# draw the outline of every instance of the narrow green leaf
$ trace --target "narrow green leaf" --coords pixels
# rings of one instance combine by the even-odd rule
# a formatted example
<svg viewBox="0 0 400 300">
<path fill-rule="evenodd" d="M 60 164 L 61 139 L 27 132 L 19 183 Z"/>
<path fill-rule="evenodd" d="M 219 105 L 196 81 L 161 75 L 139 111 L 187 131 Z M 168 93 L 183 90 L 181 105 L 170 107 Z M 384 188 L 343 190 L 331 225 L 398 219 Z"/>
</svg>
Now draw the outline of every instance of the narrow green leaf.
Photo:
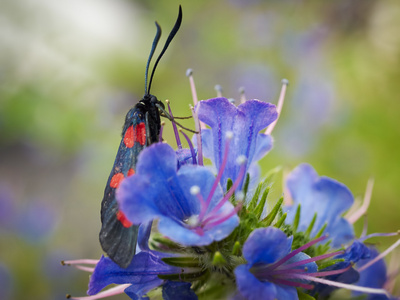
<svg viewBox="0 0 400 300">
<path fill-rule="evenodd" d="M 315 300 L 315 298 L 307 294 L 300 291 L 298 291 L 298 296 L 299 300 Z"/>
<path fill-rule="evenodd" d="M 248 209 L 251 213 L 256 207 L 258 202 L 259 197 L 262 187 L 262 183 L 260 183 L 257 187 L 255 192 L 251 201 L 248 205 Z"/>
<path fill-rule="evenodd" d="M 277 202 L 269 214 L 263 220 L 263 226 L 270 226 L 278 213 L 282 205 L 283 201 L 283 197 L 281 197 Z"/>
<path fill-rule="evenodd" d="M 312 220 L 311 221 L 308 227 L 305 232 L 305 236 L 308 237 L 309 237 L 314 226 L 316 221 L 317 215 L 317 213 L 315 213 Z"/>
<path fill-rule="evenodd" d="M 277 228 L 280 228 L 284 222 L 287 216 L 287 213 L 284 213 L 281 217 L 275 224 L 274 226 Z"/>
<path fill-rule="evenodd" d="M 295 232 L 297 231 L 300 219 L 301 207 L 300 203 L 297 208 L 295 217 L 293 223 L 293 231 Z"/>
<path fill-rule="evenodd" d="M 326 228 L 328 224 L 326 223 L 325 223 L 318 232 L 314 238 L 315 238 L 315 239 L 320 237 L 320 235 L 321 237 Z"/>
<path fill-rule="evenodd" d="M 246 175 L 246 177 L 243 187 L 243 192 L 246 200 L 246 196 L 247 194 L 250 181 L 250 176 L 248 172 Z"/>
<path fill-rule="evenodd" d="M 162 258 L 162 261 L 169 265 L 179 267 L 191 267 L 189 268 L 197 267 L 201 267 L 201 263 L 199 259 L 195 257 L 168 257 L 166 258 Z"/>
<path fill-rule="evenodd" d="M 261 217 L 262 213 L 263 212 L 267 197 L 269 193 L 270 189 L 270 187 L 267 187 L 263 193 L 262 197 L 254 211 L 255 214 L 258 220 Z"/>
</svg>

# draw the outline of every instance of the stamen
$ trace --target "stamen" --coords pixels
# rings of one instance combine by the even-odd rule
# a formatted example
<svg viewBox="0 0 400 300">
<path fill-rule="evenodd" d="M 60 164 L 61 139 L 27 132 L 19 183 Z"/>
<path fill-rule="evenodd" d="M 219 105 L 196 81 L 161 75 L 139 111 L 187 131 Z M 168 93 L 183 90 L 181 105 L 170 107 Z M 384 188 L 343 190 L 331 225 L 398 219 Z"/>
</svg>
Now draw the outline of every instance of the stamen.
<svg viewBox="0 0 400 300">
<path fill-rule="evenodd" d="M 198 99 L 195 85 L 193 77 L 193 70 L 189 68 L 186 72 L 186 75 L 189 79 L 191 91 L 193 100 L 194 106 L 196 106 L 198 102 Z"/>
<path fill-rule="evenodd" d="M 190 108 L 192 112 L 193 117 L 195 122 L 195 128 L 198 133 L 196 135 L 197 142 L 198 160 L 198 164 L 202 166 L 203 166 L 202 144 L 201 137 L 201 131 L 204 127 L 205 129 L 205 124 L 199 121 L 197 111 L 196 113 L 194 107 L 191 106 Z M 197 106 L 197 110 L 199 107 L 200 106 Z"/>
<path fill-rule="evenodd" d="M 216 216 L 208 218 L 207 219 L 203 221 L 204 227 L 204 228 L 208 228 L 213 227 L 216 225 L 222 224 L 224 222 L 240 211 L 243 205 L 243 203 L 239 202 L 233 210 L 229 213 L 223 216 Z M 212 222 L 214 219 L 216 219 L 216 221 Z"/>
<path fill-rule="evenodd" d="M 165 122 L 163 121 L 162 120 L 161 125 L 159 136 L 159 142 L 161 143 L 163 140 L 162 136 L 164 127 L 165 126 Z"/>
<path fill-rule="evenodd" d="M 211 201 L 213 195 L 222 177 L 223 172 L 225 168 L 226 164 L 228 160 L 228 155 L 229 151 L 230 143 L 233 137 L 233 133 L 231 132 L 227 132 L 226 137 L 225 149 L 222 163 L 218 173 L 211 190 L 208 196 L 206 203 L 207 207 L 208 207 Z M 201 215 L 203 216 L 205 212 L 202 214 Z"/>
<path fill-rule="evenodd" d="M 78 260 L 65 260 L 61 261 L 61 264 L 64 265 L 68 265 L 83 264 L 96 265 L 99 261 L 100 260 L 90 259 L 80 259 Z"/>
<path fill-rule="evenodd" d="M 331 286 L 334 286 L 340 288 L 344 288 L 350 290 L 357 291 L 365 293 L 374 294 L 383 294 L 387 296 L 387 297 L 391 297 L 390 296 L 387 291 L 386 291 L 382 289 L 369 288 L 357 286 L 356 285 L 346 284 L 329 280 L 320 278 L 318 278 L 306 275 L 300 275 L 302 280 L 303 279 L 304 279 L 324 284 Z"/>
<path fill-rule="evenodd" d="M 214 89 L 215 89 L 217 93 L 217 97 L 222 97 L 222 89 L 221 85 L 217 85 L 219 84 L 215 85 Z"/>
<path fill-rule="evenodd" d="M 288 286 L 299 287 L 306 289 L 313 289 L 314 287 L 313 285 L 301 283 L 302 282 L 295 282 L 282 279 L 274 278 L 273 281 L 274 282 L 278 284 L 284 285 Z"/>
<path fill-rule="evenodd" d="M 355 212 L 350 216 L 347 219 L 350 224 L 354 224 L 360 217 L 366 213 L 370 204 L 372 193 L 374 183 L 374 179 L 372 178 L 370 178 L 367 183 L 366 189 L 364 197 L 362 206 Z"/>
<path fill-rule="evenodd" d="M 324 235 L 307 243 L 293 251 L 287 255 L 277 262 L 273 264 L 269 265 L 267 269 L 270 270 L 274 269 L 281 265 L 297 254 L 319 242 L 320 242 L 328 238 L 328 235 Z"/>
<path fill-rule="evenodd" d="M 290 264 L 284 265 L 280 267 L 280 270 L 292 268 L 313 262 L 325 259 L 331 257 L 341 254 L 345 253 L 345 251 L 336 251 L 336 252 L 324 254 L 319 256 L 311 257 L 311 258 L 295 262 Z"/>
<path fill-rule="evenodd" d="M 276 120 L 269 125 L 264 133 L 270 135 L 272 132 L 281 114 L 282 109 L 284 101 L 286 90 L 289 83 L 290 82 L 286 79 L 282 79 L 281 84 L 282 82 L 282 86 L 278 102 L 277 107 L 277 111 L 278 115 Z"/>
<path fill-rule="evenodd" d="M 400 239 L 399 239 L 387 249 L 383 252 L 381 253 L 373 259 L 358 269 L 359 273 L 360 272 L 366 269 L 384 257 L 391 252 L 398 246 L 400 245 Z"/>
<path fill-rule="evenodd" d="M 237 187 L 238 187 L 244 176 L 246 171 L 246 160 L 247 160 L 245 156 L 240 156 L 237 161 L 241 164 L 241 168 L 239 172 L 238 176 L 232 186 L 221 201 L 213 208 L 209 215 L 211 215 L 203 222 L 208 222 L 210 218 L 211 218 L 216 214 L 217 214 L 219 210 L 230 198 L 233 194 Z"/>
<path fill-rule="evenodd" d="M 337 270 L 327 271 L 311 273 L 307 273 L 307 276 L 311 276 L 322 277 L 333 275 L 341 274 L 347 271 L 352 267 L 351 263 L 348 267 L 341 269 Z"/>
<path fill-rule="evenodd" d="M 207 209 L 207 205 L 206 202 L 202 196 L 200 192 L 200 188 L 197 186 L 192 186 L 190 189 L 190 193 L 198 198 L 200 202 L 200 213 L 198 217 L 197 217 L 200 221 L 203 216 L 201 215 L 205 213 Z"/>
<path fill-rule="evenodd" d="M 81 300 L 95 300 L 112 296 L 124 293 L 124 291 L 128 286 L 129 288 L 130 284 L 122 284 L 124 285 L 119 285 L 115 287 L 109 289 L 105 291 L 99 293 L 95 295 L 90 296 L 78 297 L 71 297 L 71 295 L 66 295 L 67 300 L 68 299 Z"/>
<path fill-rule="evenodd" d="M 400 235 L 400 231 L 396 231 L 398 232 L 386 233 L 375 233 L 368 235 L 367 235 L 363 237 L 358 239 L 358 240 L 362 242 L 370 238 L 375 237 L 388 237 L 393 236 Z"/>
<path fill-rule="evenodd" d="M 182 146 L 181 141 L 179 136 L 177 127 L 175 122 L 172 122 L 172 124 L 176 140 L 178 149 L 182 149 Z M 168 107 L 169 113 L 172 119 L 173 119 L 173 115 L 171 110 L 169 100 L 165 100 L 165 103 L 166 101 Z"/>
<path fill-rule="evenodd" d="M 245 89 L 244 87 L 240 87 L 239 90 L 241 104 L 245 103 L 246 102 Z"/>
<path fill-rule="evenodd" d="M 185 138 L 188 143 L 189 147 L 191 151 L 192 159 L 192 163 L 193 165 L 197 165 L 196 154 L 192 143 L 189 137 L 185 134 L 181 128 L 180 127 L 178 131 L 185 137 Z"/>
</svg>

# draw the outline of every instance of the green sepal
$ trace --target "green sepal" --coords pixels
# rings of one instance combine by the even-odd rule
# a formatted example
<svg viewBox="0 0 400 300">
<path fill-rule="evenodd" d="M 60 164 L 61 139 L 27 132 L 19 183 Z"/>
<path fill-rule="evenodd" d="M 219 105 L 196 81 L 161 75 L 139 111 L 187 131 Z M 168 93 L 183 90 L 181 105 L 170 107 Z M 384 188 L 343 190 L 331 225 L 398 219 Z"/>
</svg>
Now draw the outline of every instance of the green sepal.
<svg viewBox="0 0 400 300">
<path fill-rule="evenodd" d="M 217 266 L 221 266 L 226 264 L 227 262 L 226 260 L 221 253 L 222 252 L 216 251 L 214 254 L 213 258 L 212 265 Z"/>
<path fill-rule="evenodd" d="M 336 264 L 336 263 L 345 261 L 345 259 L 341 258 L 339 259 L 333 259 L 326 262 L 321 263 L 318 267 L 318 270 L 322 270 L 326 268 Z"/>
<path fill-rule="evenodd" d="M 248 172 L 246 175 L 246 179 L 245 179 L 243 187 L 244 199 L 246 199 L 246 196 L 247 194 L 250 181 L 250 175 Z"/>
<path fill-rule="evenodd" d="M 293 231 L 295 232 L 297 231 L 300 219 L 301 207 L 300 203 L 297 207 L 295 217 L 293 223 Z"/>
<path fill-rule="evenodd" d="M 266 227 L 271 225 L 276 216 L 281 208 L 283 201 L 283 197 L 281 197 L 277 202 L 271 211 L 262 221 L 262 225 Z"/>
<path fill-rule="evenodd" d="M 317 214 L 318 213 L 315 213 L 308 227 L 305 232 L 305 236 L 308 237 L 310 237 L 310 235 L 314 226 L 315 222 L 316 222 Z"/>
<path fill-rule="evenodd" d="M 228 178 L 227 181 L 227 186 L 226 191 L 228 192 L 231 188 L 233 186 L 233 182 L 231 178 Z M 230 202 L 234 204 L 236 203 L 235 197 L 235 193 L 233 193 L 230 199 Z"/>
<path fill-rule="evenodd" d="M 241 245 L 239 241 L 236 241 L 233 247 L 232 254 L 232 255 L 239 256 L 242 254 Z"/>
<path fill-rule="evenodd" d="M 324 224 L 315 236 L 314 238 L 316 239 L 322 236 L 322 235 L 326 228 L 328 224 L 326 223 L 324 223 Z"/>
<path fill-rule="evenodd" d="M 191 268 L 200 267 L 202 266 L 201 262 L 198 258 L 194 257 L 165 257 L 167 258 L 162 258 L 162 261 L 169 265 L 179 267 L 186 267 Z"/>
<path fill-rule="evenodd" d="M 285 220 L 287 216 L 287 213 L 284 213 L 281 217 L 274 225 L 274 227 L 279 228 L 281 227 Z"/>
<path fill-rule="evenodd" d="M 183 281 L 195 281 L 201 279 L 205 274 L 206 276 L 207 271 L 206 270 L 204 271 L 194 272 L 188 273 L 184 273 L 184 272 L 176 274 L 158 274 L 158 278 L 162 279 L 163 280 L 173 280 L 178 281 L 176 280 Z"/>
<path fill-rule="evenodd" d="M 174 250 L 178 251 L 182 249 L 182 246 L 179 244 L 161 235 L 157 234 L 153 236 L 152 237 L 150 244 L 154 247 L 160 249 L 162 250 L 160 251 L 166 251 L 166 249 L 164 248 L 168 248 L 168 250 Z M 161 247 L 155 244 L 156 243 L 163 245 L 164 247 Z"/>
<path fill-rule="evenodd" d="M 247 207 L 248 211 L 251 212 L 256 208 L 258 202 L 259 196 L 261 192 L 262 187 L 262 183 L 260 183 L 257 187 L 252 199 L 250 202 Z"/>
<path fill-rule="evenodd" d="M 314 300 L 316 299 L 308 294 L 302 292 L 298 290 L 297 293 L 298 291 L 298 296 L 299 300 Z"/>
<path fill-rule="evenodd" d="M 266 201 L 268 195 L 270 190 L 270 187 L 267 187 L 264 191 L 260 201 L 259 202 L 254 211 L 255 216 L 256 214 L 257 219 L 260 219 L 261 216 L 264 209 L 264 208 Z"/>
</svg>

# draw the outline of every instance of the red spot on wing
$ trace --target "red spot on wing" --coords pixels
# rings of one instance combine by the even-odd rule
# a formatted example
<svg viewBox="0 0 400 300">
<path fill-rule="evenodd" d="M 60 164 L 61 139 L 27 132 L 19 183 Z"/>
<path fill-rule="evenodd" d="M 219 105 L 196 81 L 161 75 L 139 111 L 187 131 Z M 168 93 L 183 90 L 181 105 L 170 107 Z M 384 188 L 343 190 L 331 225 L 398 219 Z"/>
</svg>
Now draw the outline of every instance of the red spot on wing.
<svg viewBox="0 0 400 300">
<path fill-rule="evenodd" d="M 130 168 L 127 174 L 128 177 L 135 174 L 135 170 L 131 168 L 131 170 Z"/>
<path fill-rule="evenodd" d="M 124 227 L 128 228 L 132 226 L 132 223 L 127 219 L 125 215 L 122 211 L 118 211 L 116 215 L 118 220 L 119 220 Z"/>
<path fill-rule="evenodd" d="M 125 133 L 124 138 L 124 143 L 127 148 L 132 148 L 136 139 L 136 132 L 133 127 L 133 125 L 132 125 L 130 126 L 129 126 Z"/>
<path fill-rule="evenodd" d="M 146 139 L 146 134 L 145 123 L 142 122 L 142 123 L 137 124 L 136 129 L 136 139 L 142 146 L 145 145 Z"/>
<path fill-rule="evenodd" d="M 116 173 L 116 175 L 115 173 L 111 179 L 110 184 L 111 189 L 112 188 L 118 188 L 118 185 L 119 187 L 121 181 L 125 178 L 123 174 L 124 173 Z"/>
</svg>

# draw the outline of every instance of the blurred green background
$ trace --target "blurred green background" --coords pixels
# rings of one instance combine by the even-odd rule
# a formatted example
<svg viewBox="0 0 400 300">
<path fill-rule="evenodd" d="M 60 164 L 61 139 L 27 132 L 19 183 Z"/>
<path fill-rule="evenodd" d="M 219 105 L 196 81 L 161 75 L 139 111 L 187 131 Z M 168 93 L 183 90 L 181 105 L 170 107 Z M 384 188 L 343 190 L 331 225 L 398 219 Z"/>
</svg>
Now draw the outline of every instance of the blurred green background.
<svg viewBox="0 0 400 300">
<path fill-rule="evenodd" d="M 176 18 L 181 3 L 184 15 L 181 29 L 160 64 L 153 83 L 152 91 L 160 100 L 170 99 L 175 115 L 190 115 L 191 92 L 185 69 L 193 68 L 199 99 L 215 98 L 214 85 L 221 84 L 224 96 L 239 99 L 239 87 L 245 87 L 247 97 L 276 103 L 282 78 L 290 79 L 290 83 L 282 116 L 274 131 L 274 149 L 262 162 L 263 172 L 280 164 L 289 171 L 301 162 L 311 163 L 321 175 L 332 177 L 346 184 L 357 197 L 363 195 L 368 178 L 375 177 L 375 185 L 368 217 L 369 232 L 395 231 L 400 228 L 400 183 L 400 104 L 399 93 L 400 71 L 400 2 L 396 0 L 378 1 L 365 0 L 345 1 L 258 0 L 190 1 L 69 0 L 64 2 L 48 0 L 1 0 L 0 5 L 0 294 L 0 299 L 63 299 L 66 293 L 84 295 L 87 287 L 88 273 L 60 266 L 60 259 L 99 258 L 102 253 L 98 240 L 100 204 L 104 189 L 120 140 L 120 132 L 126 112 L 140 99 L 144 92 L 144 68 L 155 32 L 154 20 L 158 21 L 163 29 L 162 45 Z M 165 138 L 172 142 L 171 126 L 168 121 Z M 382 246 L 395 240 L 381 240 Z"/>
</svg>

